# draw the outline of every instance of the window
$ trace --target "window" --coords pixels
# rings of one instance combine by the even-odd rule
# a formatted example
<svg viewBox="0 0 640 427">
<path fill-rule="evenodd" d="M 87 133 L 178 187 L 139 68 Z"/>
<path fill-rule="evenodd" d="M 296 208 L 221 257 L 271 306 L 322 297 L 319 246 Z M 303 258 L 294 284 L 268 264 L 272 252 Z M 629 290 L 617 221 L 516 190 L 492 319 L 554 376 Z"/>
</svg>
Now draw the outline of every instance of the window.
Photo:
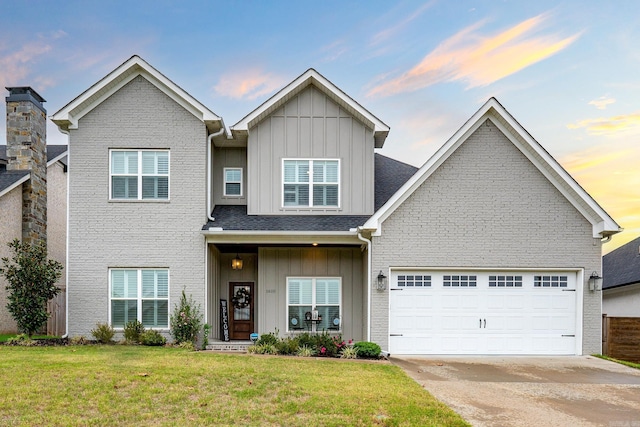
<svg viewBox="0 0 640 427">
<path fill-rule="evenodd" d="M 399 275 L 397 282 L 398 287 L 431 287 L 431 276 L 427 275 Z"/>
<path fill-rule="evenodd" d="M 287 305 L 288 331 L 303 329 L 317 331 L 337 328 L 341 328 L 341 278 L 287 278 Z M 322 320 L 312 321 L 311 318 L 314 307 L 317 311 Z"/>
<path fill-rule="evenodd" d="M 523 280 L 521 276 L 503 276 L 501 275 L 497 276 L 489 275 L 489 287 L 522 287 Z"/>
<path fill-rule="evenodd" d="M 562 287 L 566 288 L 568 283 L 568 276 L 555 276 L 548 275 L 550 276 L 534 276 L 534 287 Z"/>
<path fill-rule="evenodd" d="M 472 276 L 462 275 L 444 275 L 443 278 L 443 286 L 448 287 L 476 287 L 477 276 L 473 275 Z"/>
<path fill-rule="evenodd" d="M 156 151 L 146 150 L 111 150 L 110 155 L 110 180 L 111 190 L 110 195 L 112 200 L 167 200 L 169 196 L 169 150 Z"/>
<path fill-rule="evenodd" d="M 242 196 L 242 168 L 224 168 L 224 196 Z"/>
<path fill-rule="evenodd" d="M 339 160 L 283 160 L 283 206 L 288 207 L 339 207 Z"/>
<path fill-rule="evenodd" d="M 115 328 L 123 328 L 127 322 L 136 320 L 141 321 L 145 328 L 168 328 L 168 313 L 169 303 L 168 294 L 169 290 L 168 275 L 168 270 L 162 269 L 111 269 L 110 274 L 110 318 L 111 326 Z"/>
</svg>

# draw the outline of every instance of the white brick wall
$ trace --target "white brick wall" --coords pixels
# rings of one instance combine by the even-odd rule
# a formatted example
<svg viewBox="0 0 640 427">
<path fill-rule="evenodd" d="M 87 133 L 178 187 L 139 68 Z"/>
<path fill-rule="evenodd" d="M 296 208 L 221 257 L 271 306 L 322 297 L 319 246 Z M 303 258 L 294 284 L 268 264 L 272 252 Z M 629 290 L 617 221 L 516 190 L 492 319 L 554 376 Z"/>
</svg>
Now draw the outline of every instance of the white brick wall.
<svg viewBox="0 0 640 427">
<path fill-rule="evenodd" d="M 78 130 L 71 131 L 70 139 L 69 266 L 69 335 L 89 335 L 96 322 L 108 322 L 108 268 L 113 267 L 161 267 L 170 269 L 170 311 L 178 301 L 183 288 L 204 306 L 205 279 L 204 274 L 205 244 L 200 230 L 206 219 L 206 130 L 204 124 L 177 104 L 142 77 L 137 77 L 80 120 Z M 109 202 L 109 148 L 147 148 L 170 149 L 170 202 Z"/>
<path fill-rule="evenodd" d="M 592 226 L 492 123 L 484 124 L 411 196 L 382 225 L 382 236 L 372 238 L 372 272 L 387 271 L 389 267 L 444 267 L 585 268 L 585 285 L 591 271 L 601 272 L 601 243 L 592 238 Z M 583 354 L 599 353 L 601 346 L 601 294 L 586 291 L 584 293 Z M 372 299 L 372 340 L 380 344 L 384 349 L 388 349 L 388 291 L 382 293 L 374 292 Z"/>
<path fill-rule="evenodd" d="M 66 265 L 66 243 L 67 199 L 67 176 L 61 163 L 57 162 L 48 167 L 47 172 L 47 247 L 48 257 Z M 57 283 L 57 287 L 65 288 L 66 271 L 63 269 L 61 278 Z"/>
</svg>

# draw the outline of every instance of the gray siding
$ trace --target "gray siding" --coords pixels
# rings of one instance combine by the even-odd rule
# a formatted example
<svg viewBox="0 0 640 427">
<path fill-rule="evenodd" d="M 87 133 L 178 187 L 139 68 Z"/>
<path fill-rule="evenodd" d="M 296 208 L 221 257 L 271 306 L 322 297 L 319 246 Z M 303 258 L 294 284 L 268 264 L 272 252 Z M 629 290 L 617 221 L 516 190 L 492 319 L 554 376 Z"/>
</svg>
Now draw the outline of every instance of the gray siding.
<svg viewBox="0 0 640 427">
<path fill-rule="evenodd" d="M 246 197 L 247 193 L 247 150 L 244 148 L 215 148 L 213 158 L 213 166 L 212 170 L 213 176 L 214 205 L 246 205 L 247 201 Z M 224 196 L 224 168 L 242 168 L 243 172 L 243 180 L 242 197 L 232 196 Z"/>
<path fill-rule="evenodd" d="M 258 333 L 272 332 L 277 329 L 283 335 L 287 329 L 286 309 L 286 277 L 342 277 L 342 334 L 345 339 L 361 340 L 365 338 L 364 312 L 366 303 L 365 280 L 363 276 L 363 254 L 359 248 L 259 248 L 259 281 L 257 292 L 261 309 L 258 318 Z"/>
<path fill-rule="evenodd" d="M 585 272 L 585 283 L 577 284 L 588 289 L 587 279 L 591 271 L 601 271 L 601 243 L 592 238 L 592 226 L 537 169 L 490 121 L 483 125 L 426 180 L 382 225 L 382 235 L 373 239 L 372 272 L 387 271 L 389 267 L 442 267 L 583 268 Z M 601 293 L 584 290 L 583 354 L 599 353 L 601 345 Z M 388 348 L 389 301 L 387 291 L 382 293 L 374 292 L 372 299 L 372 340 L 379 343 L 384 349 Z"/>
<path fill-rule="evenodd" d="M 311 86 L 288 102 L 273 114 L 250 129 L 248 144 L 248 214 L 288 214 L 293 212 L 301 214 L 329 214 L 364 215 L 373 213 L 374 201 L 374 142 L 372 130 L 351 116 L 320 91 Z M 340 209 L 282 209 L 282 158 L 322 158 L 341 159 L 341 194 Z"/>
<path fill-rule="evenodd" d="M 183 289 L 197 301 L 204 303 L 205 277 L 205 244 L 200 229 L 205 218 L 206 146 L 206 129 L 202 123 L 142 77 L 137 77 L 81 119 L 77 130 L 70 132 L 69 243 L 69 335 L 89 335 L 96 322 L 108 322 L 108 268 L 113 267 L 156 267 L 170 269 L 170 311 L 178 301 Z M 109 202 L 109 148 L 170 149 L 170 202 Z"/>
</svg>

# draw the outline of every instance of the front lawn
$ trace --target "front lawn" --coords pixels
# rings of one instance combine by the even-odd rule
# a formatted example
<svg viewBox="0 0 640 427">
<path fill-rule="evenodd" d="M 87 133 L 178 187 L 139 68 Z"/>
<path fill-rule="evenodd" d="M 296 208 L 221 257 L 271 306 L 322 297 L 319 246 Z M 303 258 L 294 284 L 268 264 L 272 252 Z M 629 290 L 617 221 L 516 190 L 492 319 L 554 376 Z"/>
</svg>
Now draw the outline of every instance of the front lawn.
<svg viewBox="0 0 640 427">
<path fill-rule="evenodd" d="M 167 348 L 122 346 L 17 347 L 0 346 L 0 377 L 3 383 L 0 398 L 0 425 L 216 425 L 339 426 L 361 425 L 418 426 L 467 425 L 456 413 L 437 401 L 398 368 L 387 363 L 245 355 L 227 355 Z"/>
<path fill-rule="evenodd" d="M 612 358 L 604 355 L 596 354 L 593 356 L 603 359 L 611 361 L 631 367 L 636 369 L 640 369 L 640 363 L 621 360 Z"/>
</svg>

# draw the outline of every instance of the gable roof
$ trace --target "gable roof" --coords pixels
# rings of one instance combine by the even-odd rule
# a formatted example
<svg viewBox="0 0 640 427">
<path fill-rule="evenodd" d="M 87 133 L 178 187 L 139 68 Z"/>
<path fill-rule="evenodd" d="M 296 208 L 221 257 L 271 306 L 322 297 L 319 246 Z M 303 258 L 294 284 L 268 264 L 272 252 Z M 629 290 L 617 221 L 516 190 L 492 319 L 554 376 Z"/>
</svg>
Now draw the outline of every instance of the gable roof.
<svg viewBox="0 0 640 427">
<path fill-rule="evenodd" d="M 212 132 L 224 127 L 222 119 L 161 73 L 136 54 L 122 64 L 62 108 L 51 117 L 52 121 L 57 124 L 60 130 L 65 133 L 70 129 L 77 129 L 79 120 L 114 93 L 138 76 L 142 76 L 164 93 L 204 123 Z"/>
<path fill-rule="evenodd" d="M 295 232 L 302 231 L 325 232 L 347 232 L 365 223 L 370 215 L 247 215 L 247 205 L 217 205 L 214 209 L 212 215 L 216 221 L 210 221 L 203 226 L 202 230 L 207 231 L 211 228 L 227 231 L 272 231 Z M 417 171 L 416 167 L 404 163 L 376 153 L 374 157 L 375 177 L 375 211 L 381 206 Z"/>
<path fill-rule="evenodd" d="M 23 183 L 29 179 L 30 175 L 29 171 L 7 171 L 6 167 L 6 163 L 8 159 L 6 152 L 7 145 L 0 145 L 0 197 Z M 61 161 L 66 165 L 67 145 L 47 145 L 47 166 L 51 166 L 54 162 Z"/>
<path fill-rule="evenodd" d="M 603 257 L 603 289 L 609 289 L 637 283 L 640 283 L 640 237 L 633 240 L 609 253 Z"/>
<path fill-rule="evenodd" d="M 567 172 L 514 118 L 496 99 L 492 97 L 424 164 L 416 174 L 403 185 L 393 197 L 364 224 L 363 228 L 371 231 L 376 235 L 380 235 L 382 223 L 427 179 L 453 154 L 485 121 L 489 120 L 497 126 L 500 130 L 531 162 L 554 186 L 592 225 L 593 238 L 603 238 L 617 233 L 621 231 L 618 225 L 598 204 Z"/>
<path fill-rule="evenodd" d="M 383 122 L 314 69 L 309 69 L 231 127 L 232 133 L 243 133 L 275 111 L 311 84 L 367 126 L 374 130 L 375 148 L 381 148 L 389 132 L 390 128 Z"/>
</svg>

